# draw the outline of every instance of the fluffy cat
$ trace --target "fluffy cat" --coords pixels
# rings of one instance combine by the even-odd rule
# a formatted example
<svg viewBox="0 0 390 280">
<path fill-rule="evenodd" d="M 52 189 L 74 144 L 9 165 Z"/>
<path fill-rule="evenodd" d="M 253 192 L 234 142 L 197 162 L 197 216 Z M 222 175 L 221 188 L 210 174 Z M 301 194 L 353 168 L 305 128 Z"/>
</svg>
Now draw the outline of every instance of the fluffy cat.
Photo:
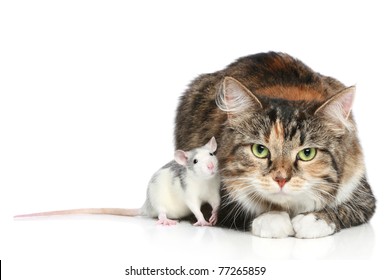
<svg viewBox="0 0 390 280">
<path fill-rule="evenodd" d="M 375 199 L 367 181 L 362 151 L 357 135 L 356 125 L 351 112 L 356 87 L 347 87 L 335 79 L 315 72 L 300 61 L 284 53 L 269 52 L 257 54 L 241 58 L 220 71 L 202 75 L 195 79 L 181 98 L 176 114 L 175 141 L 176 149 L 189 150 L 202 145 L 214 135 L 220 145 L 217 154 L 220 162 L 222 203 L 219 215 L 219 225 L 240 229 L 248 229 L 260 237 L 280 238 L 291 236 L 302 238 L 315 238 L 330 235 L 344 228 L 359 225 L 368 221 L 375 211 Z"/>
</svg>

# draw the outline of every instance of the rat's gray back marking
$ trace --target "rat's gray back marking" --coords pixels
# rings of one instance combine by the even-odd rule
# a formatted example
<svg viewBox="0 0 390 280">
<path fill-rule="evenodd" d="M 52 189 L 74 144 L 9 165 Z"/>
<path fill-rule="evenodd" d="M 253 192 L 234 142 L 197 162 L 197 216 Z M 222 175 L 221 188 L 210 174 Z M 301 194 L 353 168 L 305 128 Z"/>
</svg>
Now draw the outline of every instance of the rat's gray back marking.
<svg viewBox="0 0 390 280">
<path fill-rule="evenodd" d="M 174 160 L 172 160 L 161 168 L 162 169 L 167 169 L 167 168 L 172 172 L 173 176 L 173 180 L 175 180 L 177 177 L 180 181 L 181 186 L 184 190 L 186 187 L 186 183 L 184 179 L 186 177 L 187 169 L 185 166 L 179 164 Z M 173 181 L 172 184 L 174 183 Z"/>
<path fill-rule="evenodd" d="M 173 160 L 171 161 L 162 167 L 162 169 L 164 169 L 169 168 L 171 172 L 172 172 L 175 177 L 179 177 L 180 176 L 184 173 L 186 172 L 186 167 L 177 163 L 177 162 Z"/>
</svg>

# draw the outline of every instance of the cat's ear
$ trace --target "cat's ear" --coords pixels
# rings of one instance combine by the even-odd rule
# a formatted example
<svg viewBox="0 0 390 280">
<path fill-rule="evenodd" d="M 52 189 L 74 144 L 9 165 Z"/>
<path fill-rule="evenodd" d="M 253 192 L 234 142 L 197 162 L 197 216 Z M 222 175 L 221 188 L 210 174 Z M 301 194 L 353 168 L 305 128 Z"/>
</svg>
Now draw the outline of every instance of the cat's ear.
<svg viewBox="0 0 390 280">
<path fill-rule="evenodd" d="M 315 114 L 323 114 L 331 120 L 340 128 L 346 128 L 350 130 L 354 129 L 349 117 L 352 107 L 356 89 L 355 85 L 350 87 L 346 88 L 333 96 L 322 104 L 315 112 Z"/>
<path fill-rule="evenodd" d="M 262 104 L 260 102 L 247 88 L 234 78 L 230 77 L 225 77 L 222 83 L 219 91 L 216 97 L 216 103 L 219 108 L 223 111 L 228 112 L 228 118 L 230 122 L 249 110 L 257 106 L 257 108 L 262 108 Z"/>
</svg>

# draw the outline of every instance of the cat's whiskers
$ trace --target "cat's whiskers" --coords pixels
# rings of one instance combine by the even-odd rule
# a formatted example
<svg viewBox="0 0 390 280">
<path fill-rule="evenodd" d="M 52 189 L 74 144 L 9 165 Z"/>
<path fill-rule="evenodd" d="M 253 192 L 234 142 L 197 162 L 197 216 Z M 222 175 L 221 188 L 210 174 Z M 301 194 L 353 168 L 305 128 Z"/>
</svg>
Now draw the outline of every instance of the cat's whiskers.
<svg viewBox="0 0 390 280">
<path fill-rule="evenodd" d="M 243 205 L 243 207 L 250 211 L 250 212 L 255 213 L 259 206 L 263 204 L 262 202 L 265 201 L 264 197 L 256 191 L 259 185 L 257 180 L 252 180 L 254 179 L 250 177 L 246 177 L 248 178 L 229 179 L 225 181 L 230 181 L 235 183 L 234 186 L 235 188 L 231 190 L 226 194 L 222 197 L 227 197 L 231 200 L 239 203 Z"/>
<path fill-rule="evenodd" d="M 266 178 L 262 180 L 256 177 L 246 176 L 244 177 L 228 177 L 222 179 L 222 187 L 225 192 L 222 198 L 226 202 L 220 207 L 224 208 L 230 206 L 228 213 L 222 220 L 222 223 L 229 219 L 232 219 L 231 227 L 238 228 L 237 221 L 241 220 L 243 215 L 245 221 L 252 215 L 258 215 L 265 212 L 272 211 L 277 200 L 267 198 L 270 185 Z M 329 176 L 318 178 L 301 178 L 301 181 L 294 181 L 289 183 L 288 190 L 294 194 L 286 201 L 281 200 L 280 205 L 291 215 L 307 212 L 307 209 L 296 207 L 295 202 L 299 203 L 300 196 L 299 192 L 301 192 L 312 200 L 313 206 L 312 211 L 321 209 L 330 216 L 340 216 L 334 203 L 336 201 L 338 190 L 344 186 L 334 182 L 335 178 Z M 374 196 L 361 189 L 359 189 L 351 195 L 355 198 L 343 207 L 347 209 L 359 220 L 364 221 L 365 217 L 359 209 L 359 205 L 364 203 L 358 202 L 359 196 L 363 193 L 363 197 Z M 311 182 L 307 188 L 303 188 L 303 182 Z M 345 227 L 347 227 L 341 218 L 339 218 L 341 224 Z"/>
<path fill-rule="evenodd" d="M 223 209 L 230 206 L 232 203 L 233 205 L 233 206 L 223 219 L 221 221 L 222 223 L 226 221 L 231 217 L 233 216 L 233 224 L 232 222 L 230 228 L 234 228 L 238 229 L 236 222 L 236 218 L 242 214 L 243 213 L 245 213 L 245 216 L 246 218 L 249 213 L 245 210 L 244 206 L 238 203 L 234 203 L 234 201 L 230 196 L 229 198 L 225 200 L 225 202 L 221 205 L 221 209 Z"/>
</svg>

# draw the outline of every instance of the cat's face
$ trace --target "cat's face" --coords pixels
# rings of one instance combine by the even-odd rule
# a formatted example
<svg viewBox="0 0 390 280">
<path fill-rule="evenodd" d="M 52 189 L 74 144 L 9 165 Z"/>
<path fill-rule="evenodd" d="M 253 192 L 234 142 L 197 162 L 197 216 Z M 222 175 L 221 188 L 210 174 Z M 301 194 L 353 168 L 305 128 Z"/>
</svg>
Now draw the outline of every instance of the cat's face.
<svg viewBox="0 0 390 280">
<path fill-rule="evenodd" d="M 229 132 L 225 134 L 225 143 L 231 143 L 230 147 L 222 147 L 218 155 L 221 161 L 221 174 L 224 185 L 231 199 L 239 201 L 244 207 L 254 212 L 258 211 L 261 207 L 271 207 L 272 204 L 296 211 L 307 211 L 321 208 L 330 203 L 335 199 L 338 189 L 343 158 L 348 152 L 348 147 L 342 141 L 343 135 L 353 128 L 354 124 L 349 115 L 352 103 L 351 91 L 342 92 L 339 97 L 329 101 L 296 101 L 264 98 L 260 101 L 240 84 L 234 80 L 225 80 L 223 93 L 217 103 L 221 109 L 226 111 L 229 115 L 228 120 Z"/>
</svg>

